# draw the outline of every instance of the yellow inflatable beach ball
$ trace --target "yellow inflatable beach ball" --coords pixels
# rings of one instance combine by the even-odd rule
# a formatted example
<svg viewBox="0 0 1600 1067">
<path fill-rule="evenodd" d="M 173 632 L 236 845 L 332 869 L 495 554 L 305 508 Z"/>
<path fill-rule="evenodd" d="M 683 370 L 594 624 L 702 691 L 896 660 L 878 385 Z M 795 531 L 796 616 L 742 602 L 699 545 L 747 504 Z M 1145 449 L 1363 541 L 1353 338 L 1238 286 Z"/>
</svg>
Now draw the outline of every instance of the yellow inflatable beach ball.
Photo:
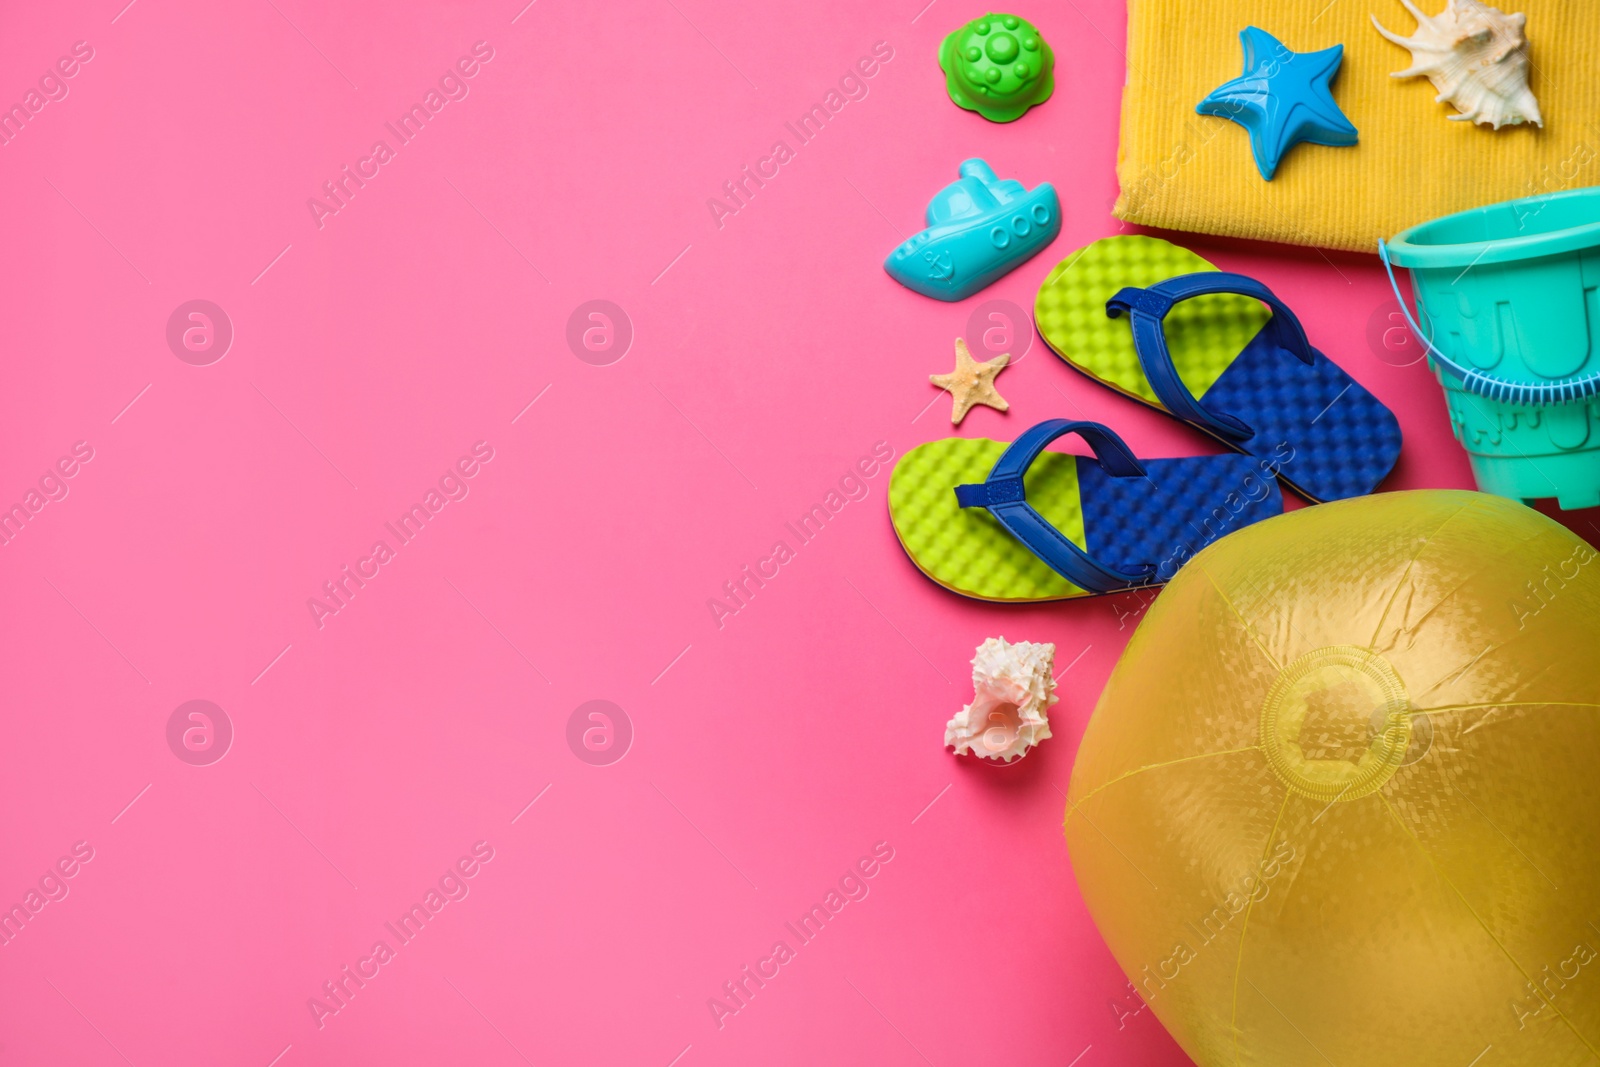
<svg viewBox="0 0 1600 1067">
<path fill-rule="evenodd" d="M 1516 502 L 1465 491 L 1387 493 L 1299 510 L 1246 528 L 1206 548 L 1180 571 L 1134 634 L 1091 717 L 1073 773 L 1064 829 L 1081 892 L 1115 958 L 1158 1018 L 1201 1067 L 1493 1067 L 1600 1063 L 1600 566 L 1594 549 L 1563 527 Z"/>
</svg>

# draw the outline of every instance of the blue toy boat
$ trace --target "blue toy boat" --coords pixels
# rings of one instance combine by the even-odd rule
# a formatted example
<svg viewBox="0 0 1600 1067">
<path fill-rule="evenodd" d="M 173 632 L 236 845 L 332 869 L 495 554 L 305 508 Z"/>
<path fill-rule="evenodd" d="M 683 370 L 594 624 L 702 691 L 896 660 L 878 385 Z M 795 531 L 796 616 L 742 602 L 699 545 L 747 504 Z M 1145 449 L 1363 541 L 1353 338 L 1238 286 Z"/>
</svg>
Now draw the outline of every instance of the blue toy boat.
<svg viewBox="0 0 1600 1067">
<path fill-rule="evenodd" d="M 999 179 L 984 159 L 973 158 L 960 164 L 961 178 L 938 192 L 930 201 L 926 214 L 928 227 L 895 249 L 884 262 L 885 270 L 902 285 L 924 295 L 944 301 L 958 301 L 976 293 L 1039 252 L 1057 236 L 1062 225 L 1058 195 L 1049 183 L 1041 183 L 1029 192 L 1019 181 Z"/>
</svg>

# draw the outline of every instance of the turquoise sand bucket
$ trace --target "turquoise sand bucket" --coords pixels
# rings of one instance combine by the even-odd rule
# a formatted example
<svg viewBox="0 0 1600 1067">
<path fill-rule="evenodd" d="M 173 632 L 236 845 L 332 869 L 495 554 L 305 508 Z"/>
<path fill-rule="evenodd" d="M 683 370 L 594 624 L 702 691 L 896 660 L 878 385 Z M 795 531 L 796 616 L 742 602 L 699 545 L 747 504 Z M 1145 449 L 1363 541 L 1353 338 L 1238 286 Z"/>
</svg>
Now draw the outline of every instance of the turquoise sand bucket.
<svg viewBox="0 0 1600 1067">
<path fill-rule="evenodd" d="M 1468 454 L 1479 489 L 1525 502 L 1554 497 L 1562 510 L 1600 506 L 1600 218 L 1600 186 L 1516 200 L 1451 215 L 1410 228 L 1378 249 L 1404 311 L 1391 263 L 1410 269 L 1418 317 L 1431 328 L 1426 331 L 1406 312 L 1407 322 L 1427 347 L 1429 363 L 1444 388 L 1455 435 Z"/>
</svg>

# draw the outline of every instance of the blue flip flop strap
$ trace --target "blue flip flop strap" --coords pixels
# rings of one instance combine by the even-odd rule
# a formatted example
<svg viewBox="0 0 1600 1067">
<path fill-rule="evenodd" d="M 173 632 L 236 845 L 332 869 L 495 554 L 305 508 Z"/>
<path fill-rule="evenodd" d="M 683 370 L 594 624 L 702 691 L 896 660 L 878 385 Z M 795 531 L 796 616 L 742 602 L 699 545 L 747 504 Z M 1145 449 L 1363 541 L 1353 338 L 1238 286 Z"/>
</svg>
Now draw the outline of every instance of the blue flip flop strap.
<svg viewBox="0 0 1600 1067">
<path fill-rule="evenodd" d="M 1254 429 L 1236 416 L 1208 408 L 1188 390 L 1178 374 L 1165 339 L 1164 319 L 1176 303 L 1196 296 L 1223 293 L 1247 296 L 1268 304 L 1275 313 L 1266 328 L 1272 330 L 1278 343 L 1308 365 L 1316 359 L 1303 328 L 1295 314 L 1261 282 L 1243 275 L 1217 271 L 1182 275 L 1159 282 L 1148 288 L 1124 287 L 1107 302 L 1107 315 L 1114 318 L 1129 314 L 1135 350 L 1143 370 L 1156 396 L 1172 414 L 1206 429 L 1228 441 L 1241 442 L 1254 436 Z"/>
<path fill-rule="evenodd" d="M 1057 419 L 1032 426 L 1004 451 L 984 483 L 958 485 L 955 490 L 960 508 L 982 507 L 989 511 L 1013 537 L 1069 582 L 1092 593 L 1106 593 L 1148 583 L 1156 574 L 1155 564 L 1141 564 L 1137 569 L 1127 570 L 1099 562 L 1065 536 L 1026 502 L 1024 475 L 1051 442 L 1068 433 L 1076 433 L 1089 444 L 1101 468 L 1114 477 L 1144 477 L 1145 467 L 1113 431 L 1099 423 Z"/>
</svg>

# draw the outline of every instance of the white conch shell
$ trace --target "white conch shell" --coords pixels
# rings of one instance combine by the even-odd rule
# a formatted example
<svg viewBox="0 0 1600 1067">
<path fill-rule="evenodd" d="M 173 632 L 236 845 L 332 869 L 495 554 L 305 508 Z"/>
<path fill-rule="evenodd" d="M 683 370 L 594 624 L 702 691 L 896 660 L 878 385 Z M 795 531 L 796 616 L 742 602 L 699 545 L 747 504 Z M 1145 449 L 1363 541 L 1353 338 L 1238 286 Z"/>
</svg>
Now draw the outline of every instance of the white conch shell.
<svg viewBox="0 0 1600 1067">
<path fill-rule="evenodd" d="M 1528 44 L 1524 32 L 1526 17 L 1523 13 L 1507 14 L 1478 0 L 1448 0 L 1444 11 L 1435 16 L 1427 16 L 1409 0 L 1400 0 L 1419 22 L 1416 33 L 1409 39 L 1389 31 L 1372 15 L 1373 24 L 1385 38 L 1412 51 L 1412 66 L 1391 75 L 1401 79 L 1425 74 L 1439 91 L 1437 102 L 1450 102 L 1461 114 L 1449 116 L 1452 121 L 1472 121 L 1499 127 L 1530 122 L 1543 126 L 1539 105 L 1528 85 Z"/>
<path fill-rule="evenodd" d="M 1031 747 L 1052 736 L 1045 712 L 1060 699 L 1054 693 L 1056 685 L 1051 673 L 1055 648 L 1054 644 L 1023 642 L 1009 644 L 1002 637 L 988 639 L 979 646 L 972 661 L 974 700 L 946 723 L 945 744 L 954 747 L 957 755 L 970 754 L 1009 762 L 1026 754 Z"/>
</svg>

